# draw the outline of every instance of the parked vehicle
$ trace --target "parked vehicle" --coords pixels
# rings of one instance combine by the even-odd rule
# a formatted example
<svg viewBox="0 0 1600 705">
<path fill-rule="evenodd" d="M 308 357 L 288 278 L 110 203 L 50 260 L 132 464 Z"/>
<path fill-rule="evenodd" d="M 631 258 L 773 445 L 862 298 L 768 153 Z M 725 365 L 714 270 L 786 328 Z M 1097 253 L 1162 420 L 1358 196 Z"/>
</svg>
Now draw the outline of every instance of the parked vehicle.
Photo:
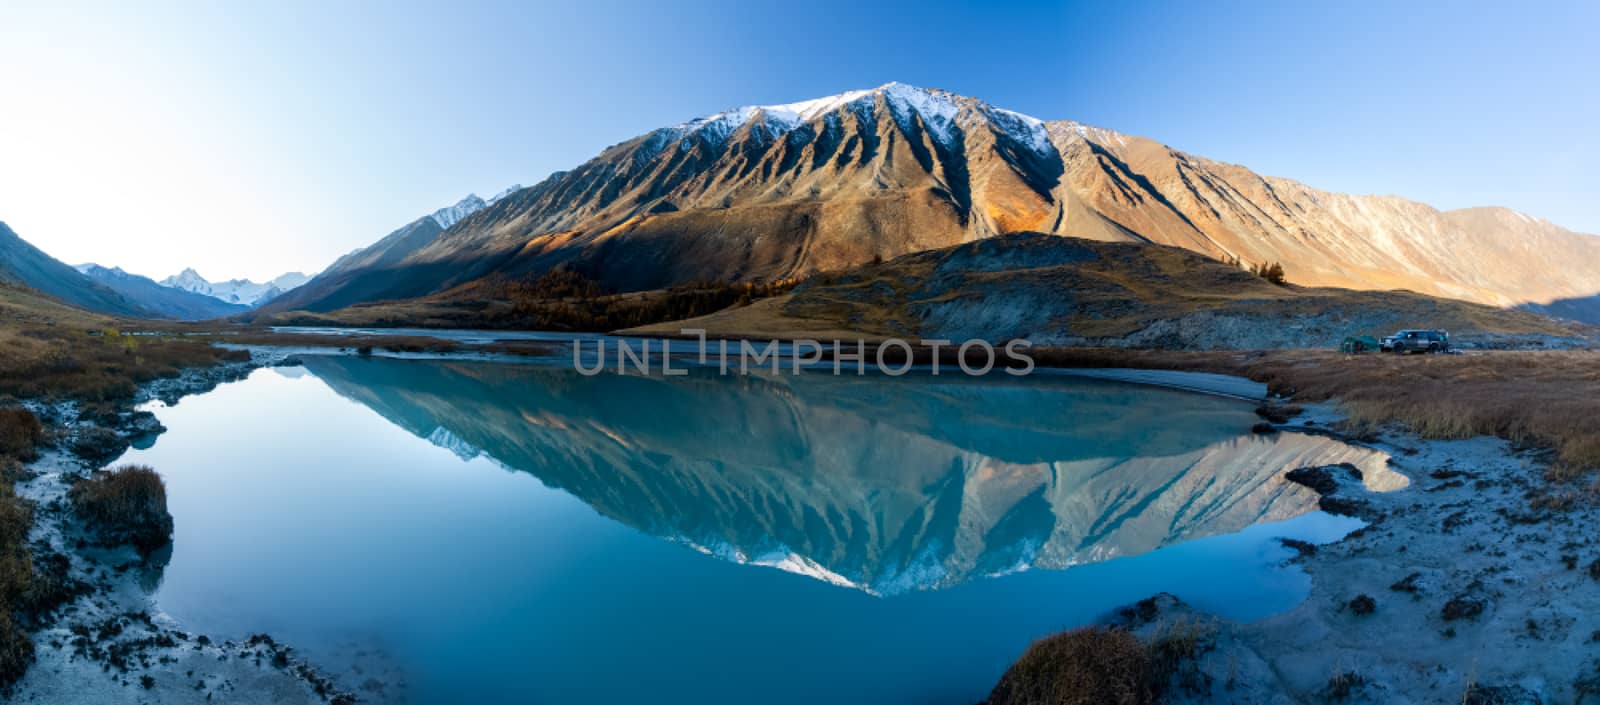
<svg viewBox="0 0 1600 705">
<path fill-rule="evenodd" d="M 1441 330 L 1421 329 L 1407 329 L 1382 339 L 1379 346 L 1384 352 L 1407 353 L 1419 352 L 1424 353 L 1441 353 L 1449 350 L 1449 340 L 1447 332 Z"/>
</svg>

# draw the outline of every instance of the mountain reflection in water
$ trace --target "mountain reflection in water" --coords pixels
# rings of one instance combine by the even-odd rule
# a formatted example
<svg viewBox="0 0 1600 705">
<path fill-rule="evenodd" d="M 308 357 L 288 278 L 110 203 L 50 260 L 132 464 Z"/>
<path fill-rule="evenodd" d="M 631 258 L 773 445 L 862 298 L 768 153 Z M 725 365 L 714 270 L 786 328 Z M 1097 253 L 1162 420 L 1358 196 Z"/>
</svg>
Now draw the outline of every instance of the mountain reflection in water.
<svg viewBox="0 0 1600 705">
<path fill-rule="evenodd" d="M 372 409 L 407 431 L 466 458 L 482 455 L 569 493 L 608 517 L 656 536 L 740 563 L 766 565 L 880 595 L 949 587 L 980 577 L 1031 569 L 1057 569 L 1150 551 L 1176 542 L 1238 531 L 1254 523 L 1286 519 L 1315 508 L 1316 495 L 1281 478 L 1289 468 L 1345 462 L 1360 467 L 1370 486 L 1392 486 L 1398 479 L 1379 452 L 1316 436 L 1288 433 L 1253 435 L 1251 409 L 1235 401 L 1158 389 L 1057 377 L 838 377 L 827 375 L 724 377 L 702 369 L 681 377 L 604 374 L 587 378 L 561 367 L 306 356 L 305 367 L 341 395 Z"/>
</svg>

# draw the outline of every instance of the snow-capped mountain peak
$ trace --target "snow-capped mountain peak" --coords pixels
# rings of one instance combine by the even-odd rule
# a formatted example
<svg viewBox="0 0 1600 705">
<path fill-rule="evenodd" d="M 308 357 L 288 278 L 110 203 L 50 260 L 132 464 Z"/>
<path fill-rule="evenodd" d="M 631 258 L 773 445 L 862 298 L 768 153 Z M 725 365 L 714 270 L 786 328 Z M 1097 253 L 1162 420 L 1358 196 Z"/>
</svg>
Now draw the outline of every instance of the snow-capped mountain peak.
<svg viewBox="0 0 1600 705">
<path fill-rule="evenodd" d="M 522 184 L 514 184 L 486 200 L 487 204 L 491 205 L 516 192 L 524 188 Z"/>
<path fill-rule="evenodd" d="M 505 197 L 523 188 L 521 184 L 515 184 L 487 199 L 480 198 L 475 194 L 469 194 L 454 205 L 436 210 L 430 216 L 441 228 L 448 229 L 465 218 L 491 205 Z"/>
<path fill-rule="evenodd" d="M 890 82 L 872 89 L 854 90 L 819 98 L 783 104 L 744 106 L 698 118 L 657 132 L 666 144 L 673 139 L 695 135 L 713 142 L 720 142 L 761 115 L 771 136 L 777 137 L 846 107 L 869 112 L 880 95 L 895 121 L 909 130 L 919 120 L 932 137 L 946 148 L 956 149 L 958 121 L 967 105 L 976 108 L 975 118 L 987 121 L 1040 153 L 1050 151 L 1049 135 L 1043 121 L 1023 114 L 991 107 L 982 102 L 937 89 L 924 88 L 898 82 Z"/>
<path fill-rule="evenodd" d="M 466 217 L 485 207 L 487 203 L 481 198 L 473 194 L 469 194 L 454 205 L 436 210 L 431 216 L 440 227 L 447 229 Z"/>
<path fill-rule="evenodd" d="M 258 306 L 287 291 L 305 283 L 310 279 L 300 272 L 290 272 L 261 284 L 247 279 L 235 279 L 222 282 L 210 282 L 192 268 L 185 268 L 183 271 L 158 282 L 162 285 L 212 297 L 227 303 L 249 306 Z"/>
<path fill-rule="evenodd" d="M 171 287 L 183 289 L 200 293 L 209 293 L 200 290 L 209 288 L 209 282 L 193 268 L 186 268 L 178 274 L 161 281 L 162 284 Z"/>
<path fill-rule="evenodd" d="M 127 272 L 118 266 L 107 267 L 94 263 L 83 263 L 73 267 L 81 273 L 88 275 L 92 275 L 98 272 L 102 272 L 119 276 L 130 276 Z"/>
</svg>

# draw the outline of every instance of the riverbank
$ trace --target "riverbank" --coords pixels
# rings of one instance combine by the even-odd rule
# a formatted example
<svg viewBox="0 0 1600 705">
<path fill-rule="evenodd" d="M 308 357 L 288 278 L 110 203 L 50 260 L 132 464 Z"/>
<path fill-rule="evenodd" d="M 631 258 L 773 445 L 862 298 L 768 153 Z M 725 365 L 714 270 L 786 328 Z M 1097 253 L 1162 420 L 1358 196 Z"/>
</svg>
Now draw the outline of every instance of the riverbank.
<svg viewBox="0 0 1600 705">
<path fill-rule="evenodd" d="M 39 616 L 31 634 L 34 644 L 32 664 L 7 695 L 7 703 L 95 702 L 236 703 L 355 703 L 357 696 L 265 633 L 234 642 L 190 633 L 160 610 L 150 597 L 173 546 L 169 545 L 145 556 L 130 546 L 98 547 L 65 498 L 71 485 L 123 451 L 132 442 L 145 442 L 163 430 L 146 411 L 93 409 L 77 401 L 33 402 L 25 405 L 41 418 L 56 442 L 25 467 L 15 486 L 17 495 L 32 504 L 34 521 L 28 537 L 35 570 L 57 588 L 62 603 Z M 129 406 L 157 399 L 169 404 L 243 377 L 257 367 L 285 362 L 283 354 L 257 352 L 216 366 L 193 368 L 140 385 Z M 402 686 L 375 679 L 367 687 L 394 690 Z"/>
<path fill-rule="evenodd" d="M 1191 638 L 1184 652 L 1191 664 L 1162 685 L 1160 702 L 1175 703 L 1573 703 L 1600 692 L 1600 556 L 1595 542 L 1600 510 L 1588 495 L 1550 484 L 1547 475 L 1553 453 L 1483 436 L 1457 440 L 1427 439 L 1391 424 L 1362 439 L 1392 456 L 1391 467 L 1411 480 L 1409 488 L 1369 493 L 1338 467 L 1296 475 L 1324 495 L 1324 509 L 1359 515 L 1370 524 L 1340 541 L 1320 546 L 1298 545 L 1297 561 L 1312 578 L 1311 596 L 1292 610 L 1257 622 L 1237 625 L 1202 614 L 1168 597 L 1147 601 L 1108 617 L 1108 622 L 1154 644 L 1179 627 Z M 1279 428 L 1317 432 L 1340 426 L 1340 410 L 1320 403 Z"/>
</svg>

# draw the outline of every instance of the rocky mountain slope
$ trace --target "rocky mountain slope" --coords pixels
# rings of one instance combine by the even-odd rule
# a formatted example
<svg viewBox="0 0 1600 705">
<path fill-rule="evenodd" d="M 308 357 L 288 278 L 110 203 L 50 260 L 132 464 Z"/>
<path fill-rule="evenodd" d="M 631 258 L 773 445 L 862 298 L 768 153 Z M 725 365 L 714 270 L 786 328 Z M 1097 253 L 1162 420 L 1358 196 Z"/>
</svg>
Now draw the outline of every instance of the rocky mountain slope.
<svg viewBox="0 0 1600 705">
<path fill-rule="evenodd" d="M 1347 335 L 1386 334 L 1405 327 L 1439 327 L 1450 331 L 1456 345 L 1502 345 L 1508 337 L 1547 345 L 1582 344 L 1582 332 L 1530 313 L 1404 292 L 1376 292 L 1275 284 L 1243 270 L 1178 247 L 1131 243 L 1112 243 L 1037 233 L 1017 233 L 900 257 L 890 261 L 816 275 L 785 295 L 703 317 L 633 329 L 634 333 L 675 335 L 681 328 L 703 328 L 713 335 L 828 338 L 864 336 L 961 340 L 1025 338 L 1036 345 L 1203 349 L 1334 347 Z"/>
<path fill-rule="evenodd" d="M 134 300 L 92 279 L 75 269 L 53 258 L 24 240 L 4 223 L 0 221 L 0 281 L 25 286 L 66 303 L 96 312 L 114 315 L 137 317 L 156 317 L 155 313 Z"/>
<path fill-rule="evenodd" d="M 499 201 L 508 195 L 522 189 L 522 185 L 514 185 L 486 201 L 472 193 L 455 204 L 421 217 L 390 233 L 372 245 L 352 252 L 340 258 L 316 276 L 300 291 L 288 293 L 264 309 L 271 311 L 283 311 L 306 308 L 326 311 L 365 301 L 387 298 L 382 293 L 389 282 L 371 277 L 370 273 L 403 269 L 408 261 L 421 249 L 438 239 L 443 232 L 467 217 Z"/>
<path fill-rule="evenodd" d="M 1397 197 L 1336 194 L 1175 150 L 1152 140 L 1070 122 L 1045 122 L 960 95 L 896 84 L 799 103 L 741 108 L 657 130 L 606 149 L 588 163 L 516 192 L 436 233 L 411 232 L 400 249 L 383 243 L 268 308 L 325 311 L 356 302 L 432 295 L 492 273 L 517 276 L 568 263 L 620 290 L 647 289 L 702 279 L 779 280 L 1023 230 L 1107 240 L 1164 244 L 1243 264 L 1282 262 L 1295 284 L 1366 289 L 1403 289 L 1500 306 L 1542 302 L 1600 293 L 1600 240 L 1501 208 L 1442 211 Z"/>
<path fill-rule="evenodd" d="M 247 306 L 228 303 L 214 297 L 160 284 L 146 277 L 129 273 L 117 267 L 109 268 L 90 263 L 76 266 L 77 270 L 92 279 L 145 308 L 163 316 L 183 320 L 201 320 L 224 317 L 250 310 Z"/>
<path fill-rule="evenodd" d="M 181 273 L 163 279 L 159 284 L 168 287 L 209 297 L 224 303 L 251 308 L 272 300 L 285 292 L 305 284 L 310 278 L 299 272 L 289 272 L 268 281 L 259 283 L 246 279 L 236 279 L 219 282 L 209 281 L 192 268 L 186 268 Z"/>
</svg>

